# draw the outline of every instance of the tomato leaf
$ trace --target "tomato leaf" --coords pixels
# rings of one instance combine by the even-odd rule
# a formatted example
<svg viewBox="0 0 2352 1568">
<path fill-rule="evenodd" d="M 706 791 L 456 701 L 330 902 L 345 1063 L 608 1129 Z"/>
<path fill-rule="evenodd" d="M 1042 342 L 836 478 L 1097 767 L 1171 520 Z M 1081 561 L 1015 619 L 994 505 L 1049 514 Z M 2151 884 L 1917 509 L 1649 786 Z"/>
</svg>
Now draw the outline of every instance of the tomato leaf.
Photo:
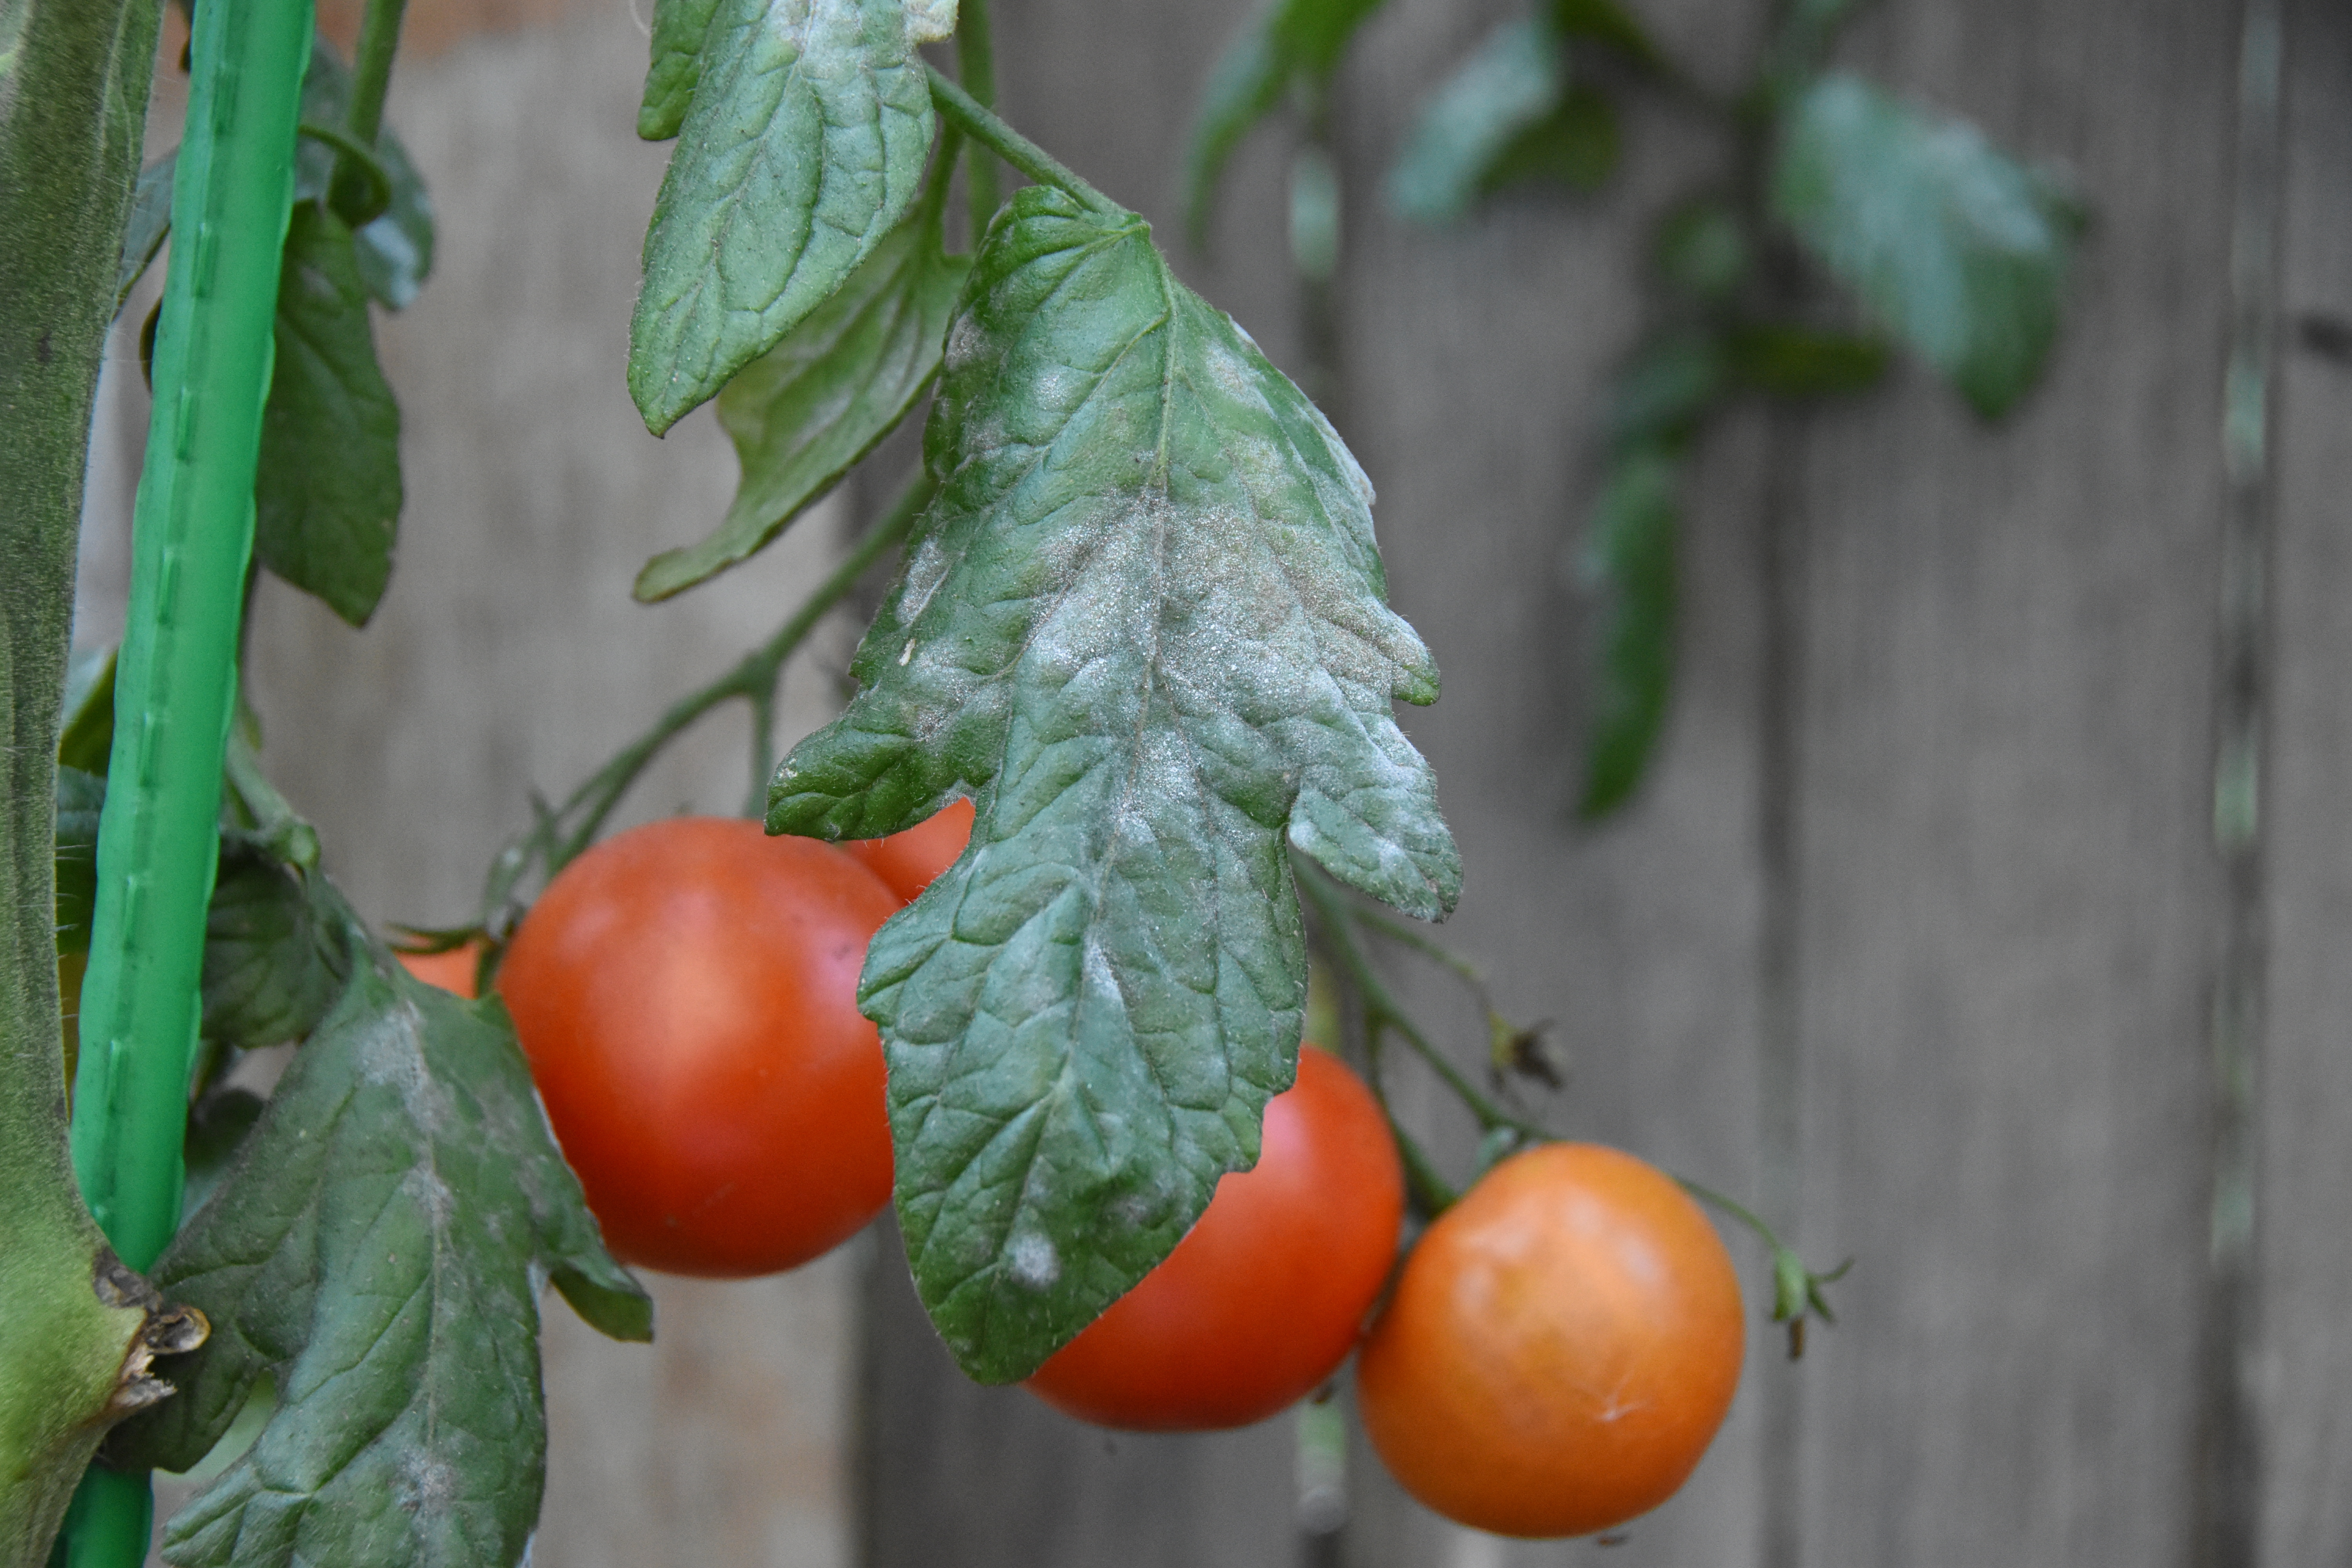
<svg viewBox="0 0 2352 1568">
<path fill-rule="evenodd" d="M 1588 732 L 1586 778 L 1578 813 L 1589 821 L 1607 815 L 1630 800 L 1647 768 L 1667 710 L 1675 662 L 1679 465 L 1672 450 L 1662 443 L 1644 443 L 1618 454 L 1594 510 L 1583 561 L 1583 579 L 1601 602 L 1599 652 Z"/>
<path fill-rule="evenodd" d="M 274 1378 L 278 1402 L 255 1445 L 166 1526 L 164 1556 L 182 1568 L 278 1568 L 299 1563 L 514 1563 L 521 1559 L 537 1515 L 546 1445 L 537 1352 L 539 1285 L 550 1276 L 589 1321 L 614 1337 L 647 1338 L 651 1306 L 631 1278 L 607 1257 L 541 1117 L 518 1047 L 497 1003 L 467 1004 L 408 978 L 348 926 L 355 963 L 333 1013 L 296 1057 L 226 1176 L 152 1272 L 173 1300 L 202 1307 L 213 1327 L 205 1347 L 168 1367 L 180 1394 L 118 1434 L 117 1462 L 185 1469 L 213 1446 L 263 1373 Z"/>
<path fill-rule="evenodd" d="M 287 237 L 276 318 L 274 370 L 265 409 L 257 470 L 255 554 L 274 574 L 320 597 L 352 626 L 364 625 L 387 585 L 403 491 L 398 458 L 399 410 L 377 361 L 366 291 L 359 272 L 352 233 L 319 201 L 301 201 L 293 209 Z"/>
<path fill-rule="evenodd" d="M 1227 162 L 1251 129 L 1280 103 L 1286 90 L 1301 77 L 1317 83 L 1328 78 L 1360 25 L 1381 5 L 1382 0 L 1272 0 L 1230 44 L 1213 71 L 1196 115 L 1187 151 L 1184 202 L 1189 233 L 1197 244 L 1205 237 L 1216 184 Z"/>
<path fill-rule="evenodd" d="M 1936 119 L 1852 75 L 1819 78 L 1790 108 L 1771 179 L 1772 209 L 1832 272 L 1853 288 L 1886 327 L 1948 378 L 1986 416 L 2003 413 L 2031 385 L 2048 355 L 2081 212 L 2051 178 L 2007 158 L 1969 123 Z"/>
<path fill-rule="evenodd" d="M 284 864 L 249 836 L 224 831 L 214 891 L 207 911 L 202 973 L 202 1036 L 240 1048 L 254 1048 L 305 1038 L 319 1026 L 347 982 L 349 961 L 337 924 L 339 918 L 323 879 Z"/>
<path fill-rule="evenodd" d="M 942 487 L 853 667 L 864 688 L 840 720 L 796 747 L 771 788 L 769 828 L 841 839 L 901 831 L 963 794 L 977 797 L 971 847 L 871 944 L 859 994 L 888 1052 L 899 1214 L 917 1286 L 948 1345 L 984 1382 L 1023 1377 L 1163 1258 L 1205 1205 L 1221 1174 L 1253 1163 L 1265 1101 L 1292 1080 L 1305 987 L 1305 952 L 1283 837 L 1353 885 L 1426 919 L 1453 908 L 1460 870 L 1427 765 L 1395 726 L 1391 700 L 1434 700 L 1437 671 L 1416 635 L 1386 606 L 1365 478 L 1327 422 L 1234 324 L 1175 281 L 1139 218 L 1103 216 L 1047 187 L 1028 187 L 992 226 L 959 307 L 925 449 Z"/>
<path fill-rule="evenodd" d="M 431 268 L 435 241 L 434 221 L 421 178 L 396 135 L 384 129 L 373 149 L 390 183 L 390 207 L 354 233 L 358 270 L 371 296 L 390 309 L 402 309 L 414 300 Z M 352 89 L 350 72 L 323 37 L 318 37 L 304 80 L 300 112 L 303 121 L 340 128 L 347 122 Z M 326 205 L 338 155 L 331 146 L 307 136 L 297 142 L 294 198 Z"/>
<path fill-rule="evenodd" d="M 838 289 L 771 350 L 740 372 L 717 398 L 719 418 L 734 443 L 743 471 L 735 500 L 717 531 L 698 544 L 664 552 L 649 562 L 635 580 L 635 597 L 651 602 L 677 594 L 754 554 L 828 490 L 910 412 L 938 372 L 949 317 L 970 265 L 969 258 L 944 256 L 936 216 L 918 211 L 894 229 Z"/>
<path fill-rule="evenodd" d="M 1529 181 L 1555 180 L 1586 193 L 1600 188 L 1614 170 L 1619 154 L 1620 138 L 1614 106 L 1607 95 L 1593 88 L 1576 83 L 1568 87 L 1552 112 L 1521 131 L 1496 153 L 1479 179 L 1479 190 L 1490 193 Z"/>
<path fill-rule="evenodd" d="M 1633 62 L 1656 72 L 1670 69 L 1668 58 L 1633 16 L 1615 0 L 1553 0 L 1549 8 L 1552 25 L 1561 37 L 1587 38 L 1611 47 Z"/>
<path fill-rule="evenodd" d="M 1522 16 L 1497 26 L 1424 103 L 1388 181 L 1391 204 L 1402 216 L 1437 225 L 1459 219 L 1487 184 L 1496 163 L 1525 135 L 1559 110 L 1568 88 L 1565 53 L 1559 37 L 1545 20 Z"/>
<path fill-rule="evenodd" d="M 658 434 L 716 393 L 746 363 L 772 348 L 840 285 L 898 222 L 918 192 L 934 127 L 929 89 L 914 45 L 947 35 L 953 9 L 895 0 L 719 0 L 704 42 L 699 72 L 656 203 L 644 252 L 644 283 L 632 323 L 628 383 L 649 428 Z"/>
<path fill-rule="evenodd" d="M 105 790 L 105 778 L 63 764 L 57 769 L 54 851 L 56 945 L 60 954 L 88 951 L 96 892 L 96 847 Z"/>
<path fill-rule="evenodd" d="M 1677 442 L 1690 436 L 1728 387 L 1730 375 L 1724 346 L 1717 333 L 1696 327 L 1664 330 L 1642 345 L 1617 374 L 1608 416 L 1608 429 L 1613 447 L 1620 450 L 1659 441 Z"/>
<path fill-rule="evenodd" d="M 1850 394 L 1869 388 L 1883 377 L 1887 361 L 1887 347 L 1880 340 L 1779 323 L 1754 323 L 1732 330 L 1724 340 L 1730 369 L 1744 384 L 1779 397 L 1805 397 Z"/>
<path fill-rule="evenodd" d="M 700 75 L 702 48 L 719 0 L 656 0 L 651 30 L 649 64 L 638 115 L 637 132 L 641 139 L 658 142 L 677 136 Z"/>
<path fill-rule="evenodd" d="M 174 148 L 143 168 L 138 177 L 126 226 L 116 290 L 115 310 L 118 314 L 128 301 L 131 291 L 160 249 L 170 227 L 171 205 L 177 153 Z"/>
</svg>

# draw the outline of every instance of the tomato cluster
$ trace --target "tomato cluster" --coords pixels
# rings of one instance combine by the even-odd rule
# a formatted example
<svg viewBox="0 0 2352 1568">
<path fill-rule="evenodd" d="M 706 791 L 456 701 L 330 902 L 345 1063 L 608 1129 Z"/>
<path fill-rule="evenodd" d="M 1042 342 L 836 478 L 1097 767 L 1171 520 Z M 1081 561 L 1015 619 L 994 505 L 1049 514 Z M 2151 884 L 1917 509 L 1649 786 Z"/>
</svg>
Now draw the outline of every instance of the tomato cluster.
<svg viewBox="0 0 2352 1568">
<path fill-rule="evenodd" d="M 1404 1486 L 1438 1512 L 1496 1533 L 1549 1537 L 1601 1531 L 1657 1506 L 1687 1479 L 1726 1415 L 1741 1367 L 1744 1336 L 1739 1290 L 1720 1239 L 1677 1183 L 1629 1154 L 1595 1145 L 1547 1143 L 1507 1159 L 1433 1222 L 1398 1267 L 1406 1187 L 1385 1109 L 1336 1057 L 1307 1048 L 1294 1086 L 1268 1103 L 1256 1166 L 1224 1177 L 1202 1217 L 1164 1261 L 1043 1366 L 1025 1386 L 1066 1414 L 1115 1427 L 1184 1431 L 1238 1426 L 1270 1416 L 1326 1383 L 1359 1344 L 1358 1405 L 1374 1447 Z M 973 816 L 963 802 L 908 834 L 840 847 L 765 834 L 748 821 L 683 817 L 621 833 L 566 867 L 516 931 L 498 979 L 556 1133 L 616 1257 L 672 1272 L 725 1277 L 770 1273 L 815 1258 L 866 1225 L 890 1194 L 891 1154 L 879 1037 L 856 1009 L 856 981 L 873 931 L 962 853 Z M 476 952 L 404 959 L 422 977 L 470 994 Z"/>
</svg>

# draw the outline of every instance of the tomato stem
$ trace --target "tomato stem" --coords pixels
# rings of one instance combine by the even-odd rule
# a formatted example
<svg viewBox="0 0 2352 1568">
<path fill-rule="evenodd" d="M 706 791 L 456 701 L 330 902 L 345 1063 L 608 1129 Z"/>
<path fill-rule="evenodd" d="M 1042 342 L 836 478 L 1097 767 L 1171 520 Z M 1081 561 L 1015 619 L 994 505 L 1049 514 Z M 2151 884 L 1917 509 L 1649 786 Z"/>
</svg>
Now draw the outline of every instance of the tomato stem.
<svg viewBox="0 0 2352 1568">
<path fill-rule="evenodd" d="M 1689 1194 L 1721 1210 L 1750 1229 L 1765 1243 L 1771 1256 L 1775 1285 L 1773 1320 L 1789 1324 L 1790 1360 L 1801 1359 L 1805 1342 L 1805 1324 L 1809 1316 L 1820 1318 L 1826 1325 L 1836 1321 L 1822 1288 L 1841 1279 L 1853 1268 L 1851 1257 L 1833 1269 L 1824 1272 L 1811 1271 L 1759 1216 L 1729 1196 L 1678 1174 L 1675 1179 Z"/>
<path fill-rule="evenodd" d="M 406 0 L 368 0 L 354 56 L 351 94 L 344 129 L 359 149 L 373 150 L 377 142 Z M 339 160 L 331 186 L 332 205 L 340 212 L 364 208 L 367 198 L 361 195 L 372 183 L 352 151 Z M 379 165 L 374 173 L 388 205 L 390 190 Z"/>
<path fill-rule="evenodd" d="M 960 0 L 957 32 L 958 70 L 963 90 L 982 109 L 993 111 L 995 96 L 992 26 L 987 0 Z M 971 246 L 976 251 L 1001 199 L 997 167 L 992 157 L 977 150 L 967 164 L 966 182 Z"/>
<path fill-rule="evenodd" d="M 932 99 L 939 110 L 972 138 L 1033 181 L 1062 190 L 1090 208 L 1114 218 L 1129 216 L 1125 209 L 1011 126 L 936 68 L 927 66 Z"/>
<path fill-rule="evenodd" d="M 509 908 L 514 891 L 535 865 L 550 879 L 593 843 L 604 823 L 638 777 L 671 741 L 719 703 L 740 697 L 752 708 L 753 799 L 747 815 L 759 816 L 773 762 L 772 718 L 774 693 L 783 665 L 821 620 L 875 563 L 906 539 L 936 489 L 928 473 L 918 473 L 888 513 L 870 528 L 827 578 L 816 587 L 772 637 L 722 676 L 675 702 L 647 729 L 573 790 L 558 808 L 535 801 L 535 825 L 504 847 L 492 862 L 475 928 L 487 936 L 509 931 L 520 910 Z M 436 937 L 463 939 L 468 933 L 436 932 Z"/>
</svg>

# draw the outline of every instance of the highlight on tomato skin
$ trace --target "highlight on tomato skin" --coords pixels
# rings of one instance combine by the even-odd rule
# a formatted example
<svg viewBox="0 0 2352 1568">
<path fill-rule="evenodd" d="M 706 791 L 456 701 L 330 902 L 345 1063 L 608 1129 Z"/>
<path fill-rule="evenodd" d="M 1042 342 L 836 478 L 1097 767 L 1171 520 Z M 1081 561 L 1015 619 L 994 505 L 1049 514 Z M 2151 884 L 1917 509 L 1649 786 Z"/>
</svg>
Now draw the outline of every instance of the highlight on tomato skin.
<svg viewBox="0 0 2352 1568">
<path fill-rule="evenodd" d="M 863 1227 L 890 1196 L 893 1164 L 879 1034 L 856 1010 L 856 984 L 870 936 L 900 905 L 888 888 L 855 858 L 812 838 L 768 836 L 748 820 L 684 817 L 634 827 L 589 849 L 554 879 L 515 932 L 497 978 L 556 1137 L 615 1258 L 667 1272 L 721 1278 L 770 1274 L 814 1259 Z"/>
<path fill-rule="evenodd" d="M 903 903 L 910 903 L 940 874 L 954 863 L 966 847 L 975 819 L 975 805 L 969 798 L 954 801 L 924 822 L 904 831 L 880 838 L 843 841 L 838 847 L 856 858 L 890 887 Z"/>
<path fill-rule="evenodd" d="M 1550 1143 L 1505 1160 L 1430 1226 L 1412 1252 L 1357 1363 L 1358 1408 L 1367 1433 L 1390 1472 L 1423 1504 L 1458 1522 L 1497 1534 L 1533 1538 L 1580 1535 L 1608 1529 L 1659 1506 L 1688 1479 L 1729 1410 L 1744 1359 L 1745 1322 L 1735 1269 L 1711 1223 L 1673 1178 L 1624 1152 L 1592 1144 Z"/>
<path fill-rule="evenodd" d="M 1260 1160 L 1251 1171 L 1226 1173 L 1203 1215 L 1161 1264 L 1041 1367 L 1024 1386 L 1063 1413 L 1102 1426 L 1136 1430 L 1206 1430 L 1244 1426 L 1278 1413 L 1325 1383 L 1352 1350 L 1395 1258 L 1403 1214 L 1404 1179 L 1386 1119 L 1372 1093 L 1338 1058 L 1309 1046 L 1300 1050 L 1297 1081 L 1265 1108 Z"/>
</svg>

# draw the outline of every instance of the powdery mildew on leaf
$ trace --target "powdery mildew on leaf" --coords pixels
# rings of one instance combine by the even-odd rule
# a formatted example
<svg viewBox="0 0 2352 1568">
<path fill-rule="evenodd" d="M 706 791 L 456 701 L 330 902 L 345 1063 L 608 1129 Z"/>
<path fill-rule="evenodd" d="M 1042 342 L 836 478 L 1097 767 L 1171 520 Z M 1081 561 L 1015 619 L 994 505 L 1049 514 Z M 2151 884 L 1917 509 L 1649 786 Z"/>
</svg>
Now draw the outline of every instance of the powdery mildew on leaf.
<svg viewBox="0 0 2352 1568">
<path fill-rule="evenodd" d="M 832 292 L 893 226 L 917 195 L 933 130 L 925 68 L 912 49 L 938 23 L 929 10 L 897 0 L 719 0 L 702 41 L 698 65 L 645 246 L 643 287 L 633 320 L 629 382 L 639 408 L 656 434 L 719 391 L 739 368 L 769 349 Z"/>
<path fill-rule="evenodd" d="M 605 1332 L 647 1338 L 651 1307 L 604 1252 L 538 1108 L 520 1052 L 495 1004 L 467 1005 L 402 976 L 385 977 L 362 954 L 338 1007 L 298 1054 L 229 1177 L 167 1252 L 153 1276 L 178 1300 L 201 1305 L 214 1326 L 208 1345 L 170 1372 L 182 1394 L 118 1436 L 134 1461 L 184 1468 L 212 1447 L 263 1371 L 275 1376 L 278 1405 L 252 1448 L 168 1523 L 163 1555 L 184 1568 L 272 1568 L 299 1563 L 507 1564 L 520 1561 L 538 1512 L 545 1444 L 537 1350 L 539 1287 L 550 1277 Z"/>
<path fill-rule="evenodd" d="M 1294 1073 L 1306 963 L 1285 837 L 1346 880 L 1424 918 L 1451 910 L 1460 873 L 1427 766 L 1395 726 L 1391 702 L 1434 699 L 1436 669 L 1413 631 L 1386 606 L 1364 476 L 1323 418 L 1230 321 L 1174 281 L 1139 218 L 1108 218 L 1042 186 L 1024 190 L 992 227 L 961 303 L 925 447 L 943 487 L 854 668 L 865 689 L 838 721 L 794 750 L 771 792 L 771 830 L 864 837 L 905 828 L 962 794 L 978 800 L 972 847 L 871 945 L 860 1000 L 887 1042 L 900 1215 L 919 1290 L 965 1369 L 989 1382 L 1022 1377 L 1165 1256 L 1205 1205 L 1220 1175 L 1255 1162 L 1262 1108 Z"/>
</svg>

